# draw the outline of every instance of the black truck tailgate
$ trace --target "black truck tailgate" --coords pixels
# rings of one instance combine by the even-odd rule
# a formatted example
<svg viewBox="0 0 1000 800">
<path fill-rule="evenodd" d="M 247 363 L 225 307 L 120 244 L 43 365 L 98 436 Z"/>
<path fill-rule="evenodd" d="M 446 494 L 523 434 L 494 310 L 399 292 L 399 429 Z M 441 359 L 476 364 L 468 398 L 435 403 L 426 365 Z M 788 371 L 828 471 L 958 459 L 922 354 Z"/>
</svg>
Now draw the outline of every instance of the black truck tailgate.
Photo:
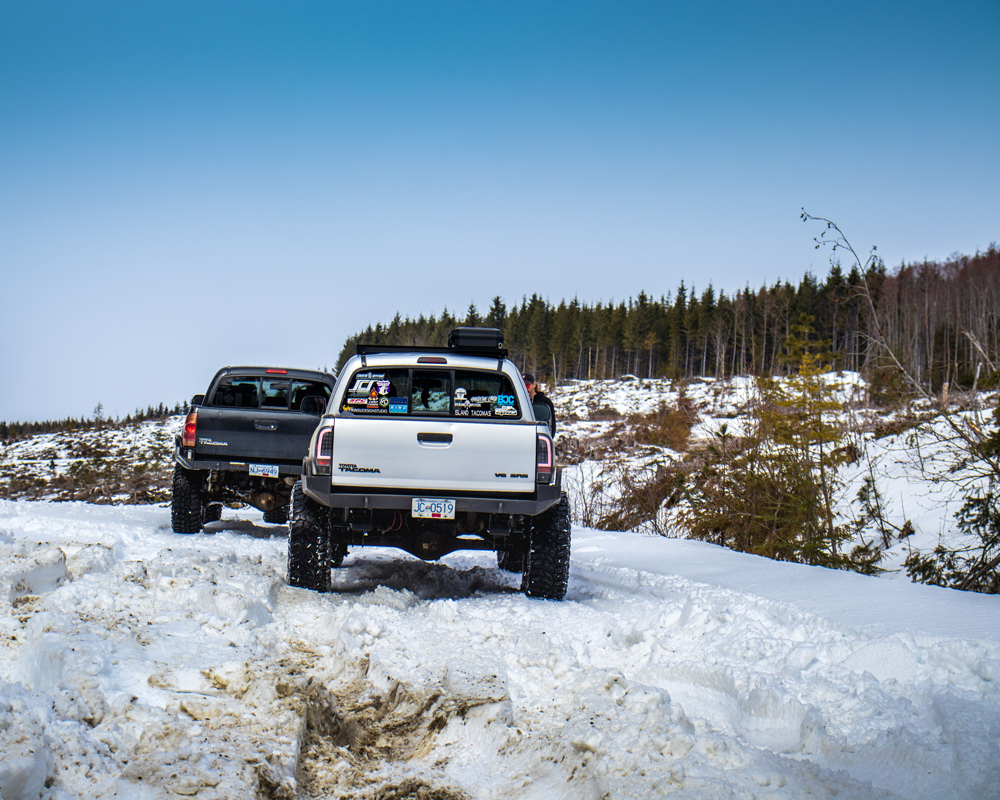
<svg viewBox="0 0 1000 800">
<path fill-rule="evenodd" d="M 293 412 L 262 409 L 220 409 L 201 407 L 198 411 L 197 435 L 195 457 L 227 460 L 235 457 L 242 461 L 300 462 L 308 450 L 309 440 L 319 421 L 317 416 Z"/>
</svg>

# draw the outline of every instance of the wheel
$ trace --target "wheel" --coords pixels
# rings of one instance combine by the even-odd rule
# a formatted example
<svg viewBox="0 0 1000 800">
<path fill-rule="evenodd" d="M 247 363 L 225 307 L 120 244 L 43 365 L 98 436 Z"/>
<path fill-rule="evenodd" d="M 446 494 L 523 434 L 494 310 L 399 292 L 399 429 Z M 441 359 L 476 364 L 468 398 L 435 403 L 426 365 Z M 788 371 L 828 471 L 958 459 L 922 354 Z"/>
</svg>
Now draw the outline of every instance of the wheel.
<svg viewBox="0 0 1000 800">
<path fill-rule="evenodd" d="M 285 524 L 288 520 L 288 515 L 289 507 L 286 505 L 279 505 L 263 513 L 263 520 L 268 523 L 275 524 Z"/>
<path fill-rule="evenodd" d="M 557 504 L 531 520 L 530 539 L 521 588 L 527 596 L 553 600 L 562 600 L 566 594 L 569 574 L 571 533 L 570 508 L 567 496 L 564 492 Z"/>
<path fill-rule="evenodd" d="M 302 493 L 301 481 L 297 481 L 292 490 L 288 545 L 288 585 L 323 592 L 331 591 L 331 569 L 333 558 L 330 535 L 329 511 Z"/>
<path fill-rule="evenodd" d="M 497 562 L 499 567 L 504 570 L 513 573 L 523 573 L 524 569 L 525 554 L 522 549 L 516 548 L 514 549 L 497 551 Z"/>
<path fill-rule="evenodd" d="M 204 523 L 208 523 L 218 521 L 221 519 L 223 505 L 216 503 L 215 503 L 204 506 L 203 519 Z"/>
<path fill-rule="evenodd" d="M 181 534 L 191 534 L 198 533 L 202 528 L 203 507 L 200 495 L 200 487 L 196 477 L 197 473 L 186 470 L 179 465 L 175 465 L 172 488 L 171 516 L 173 532 Z"/>
</svg>

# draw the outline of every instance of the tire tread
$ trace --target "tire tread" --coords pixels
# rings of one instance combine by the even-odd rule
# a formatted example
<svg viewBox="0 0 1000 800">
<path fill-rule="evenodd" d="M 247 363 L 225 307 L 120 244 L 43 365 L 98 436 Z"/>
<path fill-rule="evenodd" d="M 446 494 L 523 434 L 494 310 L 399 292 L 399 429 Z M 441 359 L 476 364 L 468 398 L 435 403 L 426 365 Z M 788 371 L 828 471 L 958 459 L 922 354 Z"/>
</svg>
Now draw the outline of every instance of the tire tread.
<svg viewBox="0 0 1000 800">
<path fill-rule="evenodd" d="M 522 581 L 522 591 L 529 597 L 560 601 L 564 598 L 567 590 L 570 564 L 571 534 L 570 505 L 564 492 L 557 504 L 531 520 L 529 544 Z"/>
<path fill-rule="evenodd" d="M 172 528 L 175 533 L 182 534 L 196 534 L 202 530 L 204 516 L 204 510 L 199 490 L 190 477 L 188 471 L 176 463 L 174 470 L 172 486 L 171 513 Z"/>
<path fill-rule="evenodd" d="M 331 545 L 329 511 L 304 494 L 299 481 L 294 485 L 291 496 L 288 544 L 288 585 L 320 592 L 328 592 L 331 588 L 331 567 L 334 560 Z"/>
</svg>

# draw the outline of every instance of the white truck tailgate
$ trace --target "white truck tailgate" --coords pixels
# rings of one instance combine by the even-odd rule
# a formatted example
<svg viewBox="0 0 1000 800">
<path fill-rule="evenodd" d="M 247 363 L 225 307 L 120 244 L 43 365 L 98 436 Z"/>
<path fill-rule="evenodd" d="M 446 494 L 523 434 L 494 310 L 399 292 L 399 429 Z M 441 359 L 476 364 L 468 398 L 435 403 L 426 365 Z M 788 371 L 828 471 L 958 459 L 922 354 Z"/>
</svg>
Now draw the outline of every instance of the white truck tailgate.
<svg viewBox="0 0 1000 800">
<path fill-rule="evenodd" d="M 428 490 L 455 492 L 533 492 L 535 479 L 535 424 L 460 421 L 427 419 L 351 418 L 340 417 L 335 425 L 332 472 L 332 485 L 421 491 Z"/>
</svg>

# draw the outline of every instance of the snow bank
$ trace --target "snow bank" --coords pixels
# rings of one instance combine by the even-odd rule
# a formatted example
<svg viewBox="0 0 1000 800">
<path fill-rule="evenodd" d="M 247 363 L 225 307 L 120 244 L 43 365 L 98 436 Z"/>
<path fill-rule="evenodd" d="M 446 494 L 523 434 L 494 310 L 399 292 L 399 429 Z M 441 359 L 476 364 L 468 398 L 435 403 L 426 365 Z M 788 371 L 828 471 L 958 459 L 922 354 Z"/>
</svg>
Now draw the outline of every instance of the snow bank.
<svg viewBox="0 0 1000 800">
<path fill-rule="evenodd" d="M 648 798 L 680 793 L 686 798 L 1000 798 L 1000 599 L 763 560 L 695 542 L 576 529 L 569 595 L 559 604 L 524 598 L 488 554 L 454 554 L 441 563 L 426 563 L 388 551 L 357 551 L 335 575 L 336 592 L 323 595 L 285 587 L 282 529 L 264 524 L 256 511 L 210 525 L 206 535 L 172 535 L 167 508 L 0 502 L 0 568 L 4 577 L 4 648 L 0 649 L 0 744 L 8 755 L 0 775 L 2 797 L 61 800 L 106 796 L 215 798 L 316 796 L 374 798 L 427 795 L 442 798 Z"/>
</svg>

